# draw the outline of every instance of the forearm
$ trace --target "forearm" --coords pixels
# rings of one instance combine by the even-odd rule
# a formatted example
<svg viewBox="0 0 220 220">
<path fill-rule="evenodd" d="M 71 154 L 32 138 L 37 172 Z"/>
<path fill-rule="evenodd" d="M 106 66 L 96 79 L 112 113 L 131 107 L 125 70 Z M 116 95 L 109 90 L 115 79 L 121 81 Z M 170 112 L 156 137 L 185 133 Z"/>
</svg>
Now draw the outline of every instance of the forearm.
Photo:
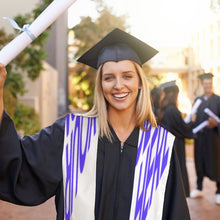
<svg viewBox="0 0 220 220">
<path fill-rule="evenodd" d="M 4 107 L 3 100 L 3 91 L 0 91 L 0 124 L 1 124 Z"/>
<path fill-rule="evenodd" d="M 0 62 L 0 123 L 2 118 L 4 108 L 3 99 L 3 89 L 6 76 L 7 75 L 4 65 L 3 66 Z"/>
</svg>

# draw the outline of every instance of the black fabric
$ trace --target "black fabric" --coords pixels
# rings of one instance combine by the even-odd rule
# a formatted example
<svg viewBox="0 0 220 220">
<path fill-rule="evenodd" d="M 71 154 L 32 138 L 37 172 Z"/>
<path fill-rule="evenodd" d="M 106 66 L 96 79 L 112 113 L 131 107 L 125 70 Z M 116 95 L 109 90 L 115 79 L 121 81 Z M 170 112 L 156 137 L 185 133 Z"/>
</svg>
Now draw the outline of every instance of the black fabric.
<svg viewBox="0 0 220 220">
<path fill-rule="evenodd" d="M 60 119 L 51 126 L 44 129 L 38 134 L 31 137 L 25 136 L 21 141 L 17 134 L 13 123 L 7 114 L 4 111 L 2 122 L 0 128 L 0 198 L 15 204 L 31 206 L 40 204 L 55 195 L 56 197 L 57 219 L 63 219 L 63 209 L 62 174 L 62 162 L 61 164 L 63 147 L 62 145 L 64 136 L 63 130 L 65 123 L 65 118 Z"/>
<path fill-rule="evenodd" d="M 0 199 L 8 201 L 17 204 L 30 206 L 40 204 L 55 195 L 55 200 L 57 211 L 57 220 L 64 219 L 64 207 L 62 169 L 61 164 L 63 144 L 65 117 L 57 120 L 53 125 L 46 128 L 32 137 L 27 136 L 22 139 L 19 138 L 14 128 L 13 122 L 4 111 L 2 123 L 0 126 Z M 134 175 L 134 170 L 136 155 L 136 149 L 138 138 L 138 128 L 135 128 L 129 137 L 125 142 L 123 152 L 120 151 L 120 143 L 116 135 L 112 129 L 114 140 L 112 144 L 106 139 L 99 140 L 98 144 L 97 163 L 97 180 L 95 212 L 96 220 L 124 220 L 129 219 L 132 192 Z M 164 203 L 163 220 L 186 220 L 190 219 L 178 168 L 178 162 L 175 154 L 172 155 L 171 164 Z"/>
<path fill-rule="evenodd" d="M 186 201 L 183 195 L 184 194 L 184 190 L 181 175 L 178 159 L 175 149 L 177 148 L 174 148 L 172 155 L 169 174 L 168 179 L 165 196 L 164 206 L 163 215 L 163 220 L 172 220 L 176 219 L 181 220 L 190 220 L 190 216 Z"/>
<path fill-rule="evenodd" d="M 169 131 L 176 137 L 175 139 L 174 146 L 176 150 L 178 157 L 184 185 L 186 195 L 188 198 L 190 192 L 189 185 L 188 175 L 186 166 L 185 145 L 185 138 L 193 138 L 194 136 L 192 132 L 192 123 L 186 124 L 182 118 L 181 114 L 177 107 L 171 104 L 169 104 L 165 109 L 161 124 L 161 125 Z"/>
<path fill-rule="evenodd" d="M 130 210 L 132 194 L 133 182 L 137 148 L 139 129 L 135 128 L 124 144 L 123 150 L 121 153 L 121 146 L 120 141 L 117 137 L 113 129 L 111 129 L 113 134 L 114 139 L 112 143 L 106 138 L 99 141 L 98 151 L 97 172 L 97 182 L 97 186 L 96 197 L 96 214 L 95 212 L 96 219 L 100 220 L 105 219 L 105 220 L 118 219 L 129 219 Z"/>
<path fill-rule="evenodd" d="M 218 127 L 214 128 L 209 128 L 205 127 L 205 128 L 198 132 L 195 139 L 194 143 L 195 147 L 194 150 L 196 171 L 198 179 L 202 179 L 206 176 L 215 181 L 220 182 L 220 140 L 219 131 Z M 202 101 L 197 111 L 197 116 L 196 120 L 195 127 L 204 121 L 208 119 L 209 116 L 204 112 L 204 108 L 209 108 L 213 112 L 220 118 L 220 97 L 214 94 L 207 99 L 203 96 L 199 97 Z"/>
</svg>

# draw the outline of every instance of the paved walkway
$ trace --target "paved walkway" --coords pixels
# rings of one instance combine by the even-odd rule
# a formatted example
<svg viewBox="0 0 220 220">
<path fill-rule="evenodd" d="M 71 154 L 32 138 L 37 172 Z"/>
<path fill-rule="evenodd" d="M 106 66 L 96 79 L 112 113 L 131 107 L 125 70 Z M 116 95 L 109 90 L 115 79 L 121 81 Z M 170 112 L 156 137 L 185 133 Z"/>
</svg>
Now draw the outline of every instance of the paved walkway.
<svg viewBox="0 0 220 220">
<path fill-rule="evenodd" d="M 216 205 L 215 202 L 215 196 L 216 186 L 214 182 L 209 180 L 210 179 L 206 178 L 204 180 L 203 187 L 205 196 L 197 199 L 187 198 L 187 200 L 189 207 L 191 218 L 193 220 L 220 220 L 220 205 Z M 187 158 L 187 166 L 191 190 L 195 189 L 196 185 L 196 180 L 194 164 L 194 159 L 192 158 Z"/>
<path fill-rule="evenodd" d="M 196 199 L 188 198 L 187 199 L 187 200 L 189 207 L 191 218 L 191 220 L 220 220 L 220 206 L 216 205 L 215 202 L 215 193 L 216 189 L 215 182 L 211 181 L 207 178 L 205 178 L 203 184 L 204 197 Z M 193 145 L 186 145 L 186 153 L 187 157 L 186 159 L 190 185 L 190 190 L 192 190 L 196 188 L 196 177 L 194 159 L 194 150 Z"/>
<path fill-rule="evenodd" d="M 55 220 L 56 216 L 54 202 L 53 203 L 54 198 L 41 205 L 36 207 L 24 207 L 18 206 L 1 201 L 0 202 L 0 220 Z M 204 189 L 205 197 L 198 199 L 194 199 L 188 198 L 187 200 L 189 207 L 191 218 L 191 220 L 220 220 L 220 206 L 217 206 L 214 201 L 215 197 L 215 189 L 216 191 L 215 183 L 211 181 L 207 178 L 205 178 L 204 183 Z M 187 157 L 187 166 L 190 183 L 191 190 L 195 188 L 196 179 L 195 174 L 194 162 L 193 157 L 193 147 L 190 145 L 186 147 Z"/>
</svg>

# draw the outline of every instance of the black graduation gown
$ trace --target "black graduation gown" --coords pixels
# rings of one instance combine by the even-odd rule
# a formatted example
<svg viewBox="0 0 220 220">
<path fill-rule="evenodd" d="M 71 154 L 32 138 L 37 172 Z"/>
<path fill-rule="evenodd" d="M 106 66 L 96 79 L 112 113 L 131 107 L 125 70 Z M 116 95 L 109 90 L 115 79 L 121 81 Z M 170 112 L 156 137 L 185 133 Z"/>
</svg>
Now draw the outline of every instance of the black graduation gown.
<svg viewBox="0 0 220 220">
<path fill-rule="evenodd" d="M 164 113 L 164 115 L 162 119 L 161 125 L 173 134 L 175 137 L 174 147 L 175 147 L 178 157 L 184 186 L 185 192 L 187 197 L 189 197 L 189 191 L 190 193 L 188 175 L 186 166 L 185 145 L 185 138 L 193 138 L 192 127 L 192 123 L 186 124 L 182 118 L 181 114 L 177 107 L 171 104 L 170 104 L 165 108 Z"/>
<path fill-rule="evenodd" d="M 220 133 L 220 126 L 215 128 L 205 128 L 198 132 L 195 139 L 194 143 L 195 147 L 194 149 L 196 172 L 198 177 L 201 178 L 205 176 L 209 177 L 211 180 L 220 182 Z M 197 111 L 197 119 L 196 117 L 195 127 L 204 121 L 208 119 L 209 116 L 204 112 L 204 108 L 209 108 L 213 112 L 220 118 L 220 97 L 214 94 L 213 94 L 207 99 L 203 96 L 197 97 L 203 100 L 199 107 Z"/>
<path fill-rule="evenodd" d="M 55 195 L 55 200 L 57 212 L 57 219 L 60 220 L 64 218 L 64 205 L 62 177 L 62 156 L 64 135 L 65 117 L 57 120 L 52 126 L 42 129 L 40 133 L 33 136 L 25 136 L 22 140 L 18 137 L 12 121 L 4 111 L 3 119 L 0 128 L 0 199 L 8 201 L 16 204 L 32 206 L 40 204 Z M 123 152 L 120 151 L 120 142 L 112 129 L 114 140 L 111 144 L 106 138 L 99 139 L 98 143 L 97 164 L 95 214 L 96 220 L 125 220 L 129 218 L 134 175 L 134 168 L 136 157 L 136 148 L 138 140 L 139 129 L 135 128 L 125 143 Z M 173 150 L 168 180 L 166 188 L 163 213 L 163 220 L 186 220 L 190 219 L 188 209 L 181 182 L 178 164 L 175 152 Z"/>
</svg>

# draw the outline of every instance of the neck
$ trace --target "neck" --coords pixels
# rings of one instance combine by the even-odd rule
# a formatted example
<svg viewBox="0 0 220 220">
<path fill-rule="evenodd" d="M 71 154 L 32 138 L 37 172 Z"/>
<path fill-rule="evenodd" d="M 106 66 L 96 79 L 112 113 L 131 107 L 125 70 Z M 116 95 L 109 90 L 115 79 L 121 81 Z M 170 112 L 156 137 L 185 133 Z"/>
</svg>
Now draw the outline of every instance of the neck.
<svg viewBox="0 0 220 220">
<path fill-rule="evenodd" d="M 110 109 L 108 112 L 108 119 L 116 134 L 121 142 L 122 146 L 123 146 L 124 141 L 126 140 L 135 127 L 137 122 L 137 120 L 135 116 L 135 111 L 128 111 L 124 112 L 120 111 L 120 112 L 113 110 L 115 109 Z"/>
<path fill-rule="evenodd" d="M 204 96 L 208 98 L 213 94 L 212 92 L 210 93 L 205 93 Z"/>
</svg>

